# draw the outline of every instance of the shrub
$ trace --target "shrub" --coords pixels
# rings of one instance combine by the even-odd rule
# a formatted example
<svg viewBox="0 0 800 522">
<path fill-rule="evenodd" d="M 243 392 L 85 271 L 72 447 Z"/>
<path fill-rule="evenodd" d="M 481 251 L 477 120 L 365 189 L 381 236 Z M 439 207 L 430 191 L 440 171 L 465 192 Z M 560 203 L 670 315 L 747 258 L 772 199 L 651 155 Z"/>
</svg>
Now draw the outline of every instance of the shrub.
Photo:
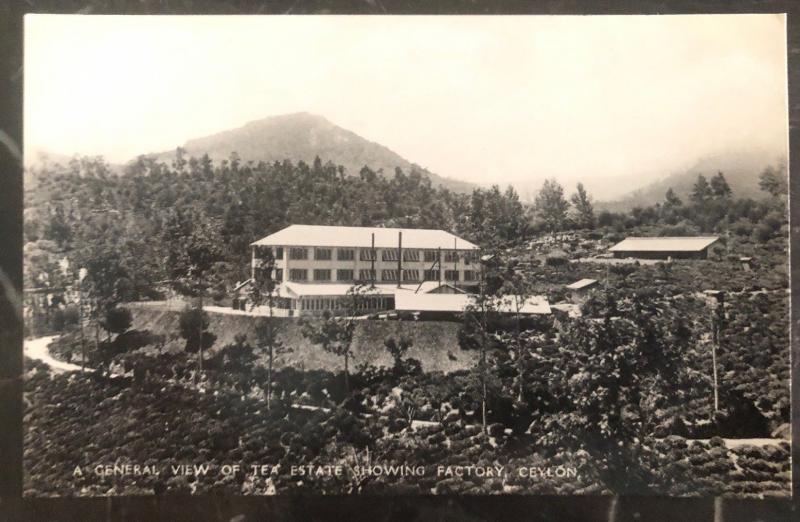
<svg viewBox="0 0 800 522">
<path fill-rule="evenodd" d="M 132 313 L 128 308 L 117 306 L 107 309 L 104 317 L 101 321 L 101 326 L 107 331 L 112 333 L 121 334 L 128 330 L 132 324 Z"/>
<path fill-rule="evenodd" d="M 179 319 L 179 328 L 181 337 L 186 339 L 185 350 L 189 352 L 195 352 L 199 350 L 201 334 L 203 341 L 203 349 L 207 350 L 212 346 L 216 339 L 216 335 L 207 331 L 210 323 L 208 314 L 200 308 L 192 307 L 188 307 L 181 312 Z"/>
</svg>

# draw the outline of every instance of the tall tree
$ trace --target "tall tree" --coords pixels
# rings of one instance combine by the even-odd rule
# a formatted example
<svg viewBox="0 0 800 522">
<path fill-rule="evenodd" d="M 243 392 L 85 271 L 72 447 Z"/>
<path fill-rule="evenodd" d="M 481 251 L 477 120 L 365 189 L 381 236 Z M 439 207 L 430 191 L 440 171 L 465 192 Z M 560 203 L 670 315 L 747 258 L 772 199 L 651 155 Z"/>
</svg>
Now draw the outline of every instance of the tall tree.
<svg viewBox="0 0 800 522">
<path fill-rule="evenodd" d="M 514 311 L 515 327 L 513 345 L 517 369 L 518 389 L 518 401 L 521 402 L 523 398 L 524 386 L 524 366 L 523 364 L 524 356 L 523 352 L 527 346 L 523 339 L 521 326 L 522 318 L 522 310 L 531 296 L 532 292 L 532 286 L 523 272 L 511 269 L 504 277 L 504 282 L 501 288 L 502 301 Z"/>
<path fill-rule="evenodd" d="M 495 315 L 498 304 L 497 297 L 487 291 L 485 270 L 481 270 L 481 274 L 478 294 L 473 296 L 472 301 L 465 308 L 463 315 L 463 321 L 458 333 L 459 344 L 462 349 L 479 349 L 479 358 L 471 373 L 471 378 L 477 380 L 481 399 L 481 419 L 483 432 L 487 434 L 487 404 L 491 387 L 493 391 L 497 386 L 492 377 L 493 365 L 489 362 L 490 341 L 489 322 L 491 316 Z"/>
<path fill-rule="evenodd" d="M 259 317 L 256 324 L 257 343 L 260 348 L 266 348 L 268 357 L 267 392 L 266 390 L 267 410 L 271 407 L 273 369 L 276 355 L 287 353 L 286 347 L 277 339 L 274 314 L 275 299 L 279 297 L 278 284 L 274 277 L 275 271 L 275 259 L 272 248 L 261 249 L 259 261 L 250 284 L 250 294 L 251 310 L 266 304 L 268 308 L 268 317 Z"/>
<path fill-rule="evenodd" d="M 723 172 L 719 172 L 710 180 L 710 186 L 711 192 L 716 199 L 729 199 L 732 195 L 732 191 L 725 178 Z"/>
<path fill-rule="evenodd" d="M 567 216 L 567 212 L 569 205 L 564 196 L 564 189 L 555 179 L 545 180 L 542 188 L 535 198 L 534 205 L 535 214 L 539 219 L 543 221 L 548 231 L 555 237 L 564 227 Z"/>
<path fill-rule="evenodd" d="M 665 194 L 665 199 L 663 204 L 661 207 L 661 220 L 668 224 L 676 224 L 680 218 L 681 213 L 683 206 L 683 202 L 677 195 L 674 190 L 670 187 Z"/>
<path fill-rule="evenodd" d="M 204 316 L 203 299 L 208 291 L 215 283 L 211 277 L 215 265 L 221 261 L 223 257 L 215 227 L 202 216 L 196 216 L 188 222 L 189 233 L 177 233 L 171 229 L 165 232 L 173 238 L 175 244 L 168 245 L 167 264 L 171 278 L 170 283 L 175 290 L 182 295 L 196 298 L 196 305 L 199 316 Z M 197 380 L 202 375 L 204 351 L 206 344 L 204 339 L 205 333 L 204 320 L 193 321 L 197 326 L 198 344 L 198 367 Z"/>
<path fill-rule="evenodd" d="M 776 167 L 769 165 L 759 176 L 759 185 L 760 189 L 768 193 L 774 197 L 785 196 L 788 192 L 788 183 L 786 175 L 785 167 L 783 164 Z"/>
<path fill-rule="evenodd" d="M 674 190 L 670 187 L 667 191 L 665 195 L 664 208 L 670 207 L 674 209 L 682 206 L 683 204 L 682 200 L 678 197 Z"/>
<path fill-rule="evenodd" d="M 701 173 L 698 177 L 693 187 L 690 198 L 695 205 L 701 206 L 706 204 L 711 198 L 712 194 L 711 188 L 705 177 Z"/>
<path fill-rule="evenodd" d="M 585 189 L 582 183 L 579 182 L 576 187 L 576 191 L 571 197 L 571 201 L 575 211 L 575 220 L 580 228 L 593 229 L 596 223 L 592 201 Z"/>
<path fill-rule="evenodd" d="M 345 316 L 335 316 L 326 310 L 320 322 L 310 321 L 304 321 L 301 327 L 302 334 L 314 344 L 321 346 L 324 350 L 343 359 L 344 363 L 344 373 L 345 387 L 349 392 L 349 361 L 352 354 L 352 344 L 356 323 L 356 317 L 371 290 L 368 285 L 354 285 L 339 301 L 339 309 L 345 311 Z"/>
</svg>

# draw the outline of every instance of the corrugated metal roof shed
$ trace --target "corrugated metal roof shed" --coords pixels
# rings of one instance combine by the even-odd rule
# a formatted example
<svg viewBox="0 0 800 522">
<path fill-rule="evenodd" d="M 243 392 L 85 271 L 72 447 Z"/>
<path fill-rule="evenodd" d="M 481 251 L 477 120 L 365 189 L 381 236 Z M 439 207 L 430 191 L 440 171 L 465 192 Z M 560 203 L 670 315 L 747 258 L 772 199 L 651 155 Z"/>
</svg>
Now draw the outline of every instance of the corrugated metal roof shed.
<svg viewBox="0 0 800 522">
<path fill-rule="evenodd" d="M 708 247 L 720 238 L 716 236 L 695 236 L 691 237 L 629 237 L 617 244 L 609 248 L 610 251 L 619 252 L 635 251 L 664 252 L 698 252 Z"/>
<path fill-rule="evenodd" d="M 459 249 L 472 250 L 480 248 L 465 240 L 443 230 L 364 227 L 301 225 L 292 225 L 250 244 L 260 246 L 307 246 L 352 247 L 367 248 L 371 247 L 371 236 L 375 233 L 375 248 L 396 248 L 398 244 L 398 233 L 403 232 L 402 242 L 404 248 L 431 249 Z"/>
<path fill-rule="evenodd" d="M 594 285 L 597 281 L 597 280 L 585 278 L 566 286 L 567 289 L 576 290 L 582 289 Z"/>
</svg>

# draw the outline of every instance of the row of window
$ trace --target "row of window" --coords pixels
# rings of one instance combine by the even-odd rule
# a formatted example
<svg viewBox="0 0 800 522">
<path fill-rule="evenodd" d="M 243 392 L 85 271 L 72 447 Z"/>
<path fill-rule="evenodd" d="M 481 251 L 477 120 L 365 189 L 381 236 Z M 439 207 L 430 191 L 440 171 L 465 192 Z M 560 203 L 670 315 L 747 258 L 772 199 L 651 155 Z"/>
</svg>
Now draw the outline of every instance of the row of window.
<svg viewBox="0 0 800 522">
<path fill-rule="evenodd" d="M 305 298 L 300 300 L 299 305 L 299 309 L 316 311 L 323 310 L 339 310 L 345 307 L 341 298 Z M 394 298 L 390 296 L 367 296 L 357 300 L 355 306 L 357 310 L 376 310 L 390 309 L 394 308 Z M 347 307 L 352 306 L 350 303 L 346 303 Z"/>
<path fill-rule="evenodd" d="M 328 261 L 333 260 L 333 248 L 319 248 L 291 247 L 289 251 L 289 260 L 309 260 L 309 250 L 313 250 L 313 260 Z M 458 262 L 463 261 L 466 265 L 475 260 L 476 253 L 447 250 L 442 253 L 444 262 Z M 337 248 L 336 253 L 336 261 L 353 261 L 355 257 L 355 248 Z M 358 258 L 362 261 L 370 261 L 377 260 L 376 251 L 370 248 L 360 248 Z M 381 257 L 382 261 L 397 261 L 399 256 L 399 249 L 381 249 Z M 420 250 L 403 249 L 403 261 L 416 262 L 420 261 Z M 440 252 L 439 250 L 424 250 L 422 259 L 427 263 L 431 263 L 437 260 Z M 282 259 L 284 254 L 283 247 L 276 247 L 274 254 L 277 259 Z"/>
<path fill-rule="evenodd" d="M 289 269 L 289 281 L 308 281 L 309 269 Z M 329 269 L 313 269 L 313 281 L 331 281 L 333 270 Z M 354 282 L 354 269 L 337 269 L 336 274 L 336 281 Z M 381 281 L 388 282 L 398 282 L 398 270 L 381 270 Z M 411 270 L 403 270 L 403 281 L 410 282 L 420 281 L 420 270 L 409 269 Z M 359 272 L 359 280 L 364 281 L 376 280 L 376 271 L 362 268 Z M 439 281 L 440 274 L 439 270 L 423 270 L 424 281 Z M 445 281 L 460 281 L 458 270 L 444 270 L 444 277 Z M 464 270 L 464 282 L 476 281 L 476 272 L 471 270 Z M 276 270 L 276 279 L 281 281 L 283 274 L 281 268 Z"/>
</svg>

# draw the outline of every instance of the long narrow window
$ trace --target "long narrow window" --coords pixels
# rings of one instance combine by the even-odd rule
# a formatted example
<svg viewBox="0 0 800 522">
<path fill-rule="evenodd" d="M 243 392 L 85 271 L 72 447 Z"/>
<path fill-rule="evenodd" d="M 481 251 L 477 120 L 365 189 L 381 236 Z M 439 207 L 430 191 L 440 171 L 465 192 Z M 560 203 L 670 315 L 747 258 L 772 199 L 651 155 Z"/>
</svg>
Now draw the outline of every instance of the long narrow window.
<svg viewBox="0 0 800 522">
<path fill-rule="evenodd" d="M 382 270 L 382 276 L 381 274 L 382 281 L 385 281 L 394 282 L 398 280 L 398 271 L 396 270 Z"/>
<path fill-rule="evenodd" d="M 336 272 L 336 281 L 352 282 L 354 279 L 354 271 L 351 269 L 338 269 Z"/>
<path fill-rule="evenodd" d="M 407 249 L 403 249 L 403 261 L 418 262 L 420 259 L 419 250 Z"/>
<path fill-rule="evenodd" d="M 424 253 L 424 261 L 428 263 L 431 263 L 437 260 L 438 251 L 436 250 L 426 250 Z"/>
<path fill-rule="evenodd" d="M 471 270 L 465 270 L 464 273 L 464 281 L 475 281 L 476 279 L 475 271 Z"/>
<path fill-rule="evenodd" d="M 446 270 L 445 273 L 445 279 L 448 281 L 459 281 L 459 274 L 458 270 Z"/>
<path fill-rule="evenodd" d="M 371 281 L 375 279 L 375 273 L 376 271 L 369 269 L 361 269 L 359 272 L 359 280 L 364 281 Z"/>
<path fill-rule="evenodd" d="M 438 281 L 439 279 L 439 270 L 425 270 L 424 272 L 424 276 L 426 281 Z"/>
<path fill-rule="evenodd" d="M 304 260 L 308 259 L 308 252 L 306 248 L 294 247 L 289 250 L 290 255 L 290 259 L 295 260 Z"/>
<path fill-rule="evenodd" d="M 385 261 L 397 261 L 398 259 L 398 250 L 396 249 L 384 249 L 382 252 L 382 260 Z"/>
<path fill-rule="evenodd" d="M 331 269 L 314 269 L 314 281 L 331 281 Z"/>
<path fill-rule="evenodd" d="M 332 257 L 332 250 L 329 248 L 315 248 L 315 260 L 330 261 Z"/>
<path fill-rule="evenodd" d="M 290 269 L 290 281 L 307 281 L 307 269 Z"/>
<path fill-rule="evenodd" d="M 360 260 L 363 261 L 371 261 L 376 259 L 375 254 L 375 253 L 372 249 L 368 248 L 364 248 L 360 249 Z"/>
<path fill-rule="evenodd" d="M 350 261 L 354 260 L 354 249 L 343 248 L 339 248 L 337 252 L 337 261 Z"/>
<path fill-rule="evenodd" d="M 412 269 L 408 270 L 403 270 L 403 280 L 411 282 L 412 281 L 419 281 L 419 270 L 415 269 Z"/>
</svg>

